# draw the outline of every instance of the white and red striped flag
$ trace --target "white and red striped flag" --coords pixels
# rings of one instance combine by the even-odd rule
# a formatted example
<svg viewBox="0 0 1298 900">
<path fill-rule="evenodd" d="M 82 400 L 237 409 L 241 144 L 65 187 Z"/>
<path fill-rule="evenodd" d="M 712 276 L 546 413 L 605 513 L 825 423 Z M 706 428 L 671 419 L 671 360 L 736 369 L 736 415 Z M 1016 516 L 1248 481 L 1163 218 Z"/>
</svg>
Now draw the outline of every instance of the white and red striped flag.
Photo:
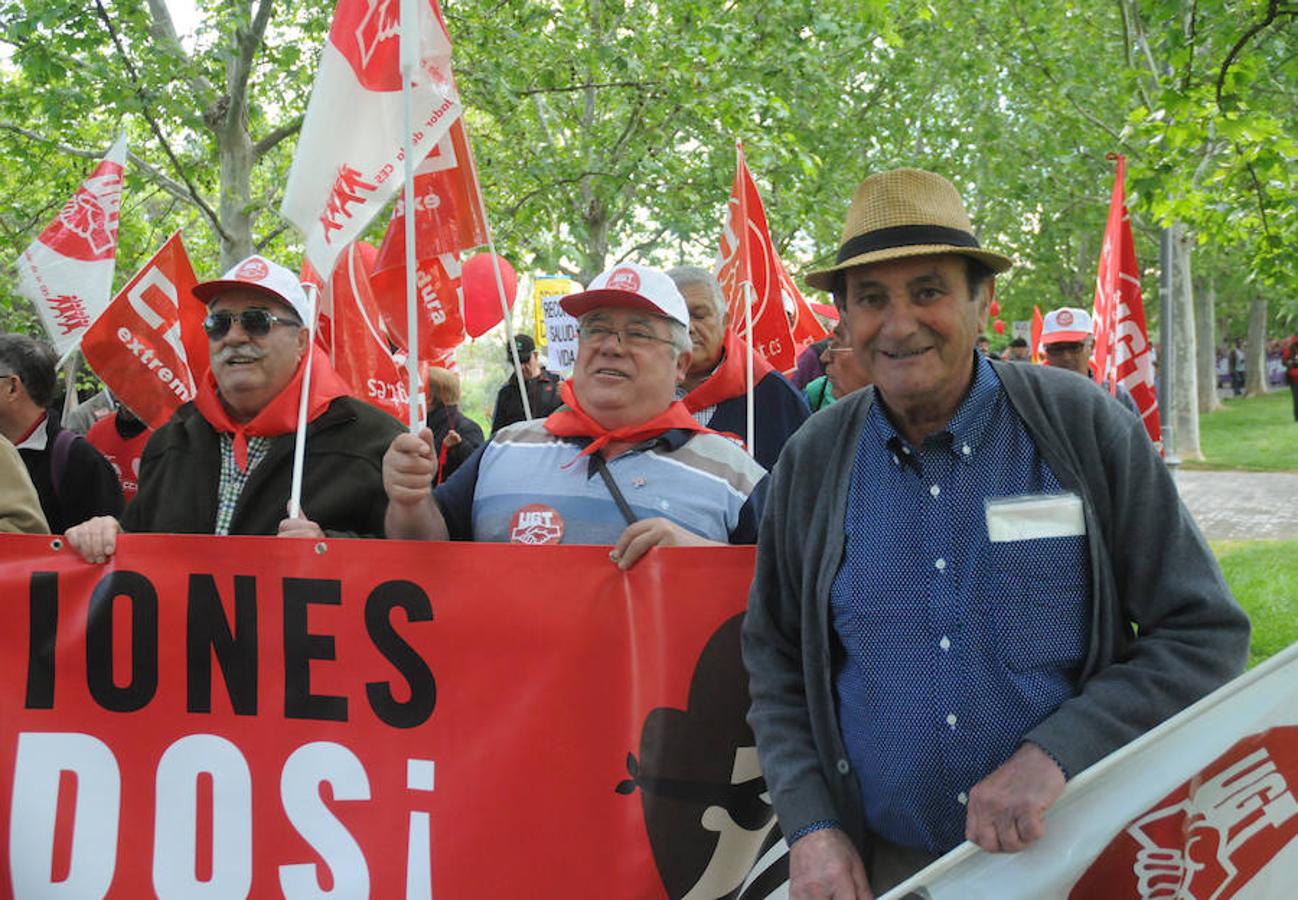
<svg viewBox="0 0 1298 900">
<path fill-rule="evenodd" d="M 747 341 L 775 368 L 786 372 L 794 367 L 798 352 L 805 346 L 823 338 L 826 334 L 784 268 L 774 247 L 760 195 L 740 146 L 737 156 L 737 166 L 720 243 L 717 276 L 727 301 L 731 330 Z M 755 340 L 749 340 L 746 326 L 745 285 L 752 288 L 752 328 Z"/>
<path fill-rule="evenodd" d="M 60 213 L 17 259 L 18 291 L 32 302 L 60 358 L 65 356 L 76 347 L 86 329 L 107 307 L 111 294 L 118 239 L 118 225 L 127 143 L 123 135 L 68 201 Z"/>
<path fill-rule="evenodd" d="M 1298 646 L 1293 645 L 1076 776 L 1047 815 L 1045 836 L 1020 854 L 992 854 L 967 842 L 879 899 L 898 900 L 917 892 L 931 900 L 1088 900 L 1092 898 L 1132 898 L 1138 900 L 1218 900 L 1292 897 L 1298 878 Z"/>
<path fill-rule="evenodd" d="M 357 237 L 369 221 L 401 187 L 405 137 L 400 61 L 400 4 L 394 0 L 338 0 L 287 183 L 281 214 L 305 234 L 307 259 L 327 280 L 340 254 Z M 435 0 L 419 0 L 408 5 L 418 13 L 419 63 L 412 85 L 414 159 L 422 159 L 445 136 L 462 111 L 451 70 L 451 43 Z"/>
<path fill-rule="evenodd" d="M 1151 440 L 1157 445 L 1162 439 L 1155 381 L 1153 349 L 1148 340 L 1139 270 L 1125 198 L 1125 156 L 1115 155 L 1117 166 L 1102 251 L 1098 268 L 1093 313 L 1095 334 L 1094 373 L 1097 382 L 1112 393 L 1120 383 L 1129 390 L 1135 400 Z"/>
</svg>

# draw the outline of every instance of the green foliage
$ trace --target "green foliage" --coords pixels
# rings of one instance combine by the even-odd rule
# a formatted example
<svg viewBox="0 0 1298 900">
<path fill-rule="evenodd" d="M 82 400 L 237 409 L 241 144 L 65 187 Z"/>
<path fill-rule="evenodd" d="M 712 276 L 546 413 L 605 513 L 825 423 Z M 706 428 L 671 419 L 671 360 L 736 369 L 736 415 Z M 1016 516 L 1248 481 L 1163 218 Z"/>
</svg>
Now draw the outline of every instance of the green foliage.
<svg viewBox="0 0 1298 900">
<path fill-rule="evenodd" d="M 1250 668 L 1298 641 L 1298 541 L 1214 541 L 1211 545 L 1233 594 L 1250 617 L 1252 629 L 1249 663 Z"/>
</svg>

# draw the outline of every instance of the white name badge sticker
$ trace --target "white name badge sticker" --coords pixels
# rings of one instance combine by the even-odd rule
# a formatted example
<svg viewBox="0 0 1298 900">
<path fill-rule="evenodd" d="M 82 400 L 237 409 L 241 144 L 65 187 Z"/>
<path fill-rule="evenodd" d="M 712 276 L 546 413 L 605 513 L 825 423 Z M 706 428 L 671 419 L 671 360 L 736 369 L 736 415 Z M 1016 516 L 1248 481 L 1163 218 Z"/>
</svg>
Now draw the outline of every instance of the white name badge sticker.
<svg viewBox="0 0 1298 900">
<path fill-rule="evenodd" d="M 1045 538 L 1077 536 L 1086 534 L 1082 502 L 1080 497 L 1071 493 L 988 499 L 986 503 L 986 523 L 990 542 L 1006 542 Z"/>
</svg>

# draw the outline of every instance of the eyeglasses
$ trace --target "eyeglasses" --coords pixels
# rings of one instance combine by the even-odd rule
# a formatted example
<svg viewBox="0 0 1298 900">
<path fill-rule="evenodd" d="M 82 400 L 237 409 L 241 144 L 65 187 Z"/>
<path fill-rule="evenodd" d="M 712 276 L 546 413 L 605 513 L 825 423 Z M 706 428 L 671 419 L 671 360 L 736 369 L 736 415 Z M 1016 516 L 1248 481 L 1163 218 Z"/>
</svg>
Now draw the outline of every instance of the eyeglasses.
<svg viewBox="0 0 1298 900">
<path fill-rule="evenodd" d="M 632 348 L 645 349 L 657 343 L 674 345 L 674 341 L 658 337 L 643 326 L 633 326 L 620 330 L 594 324 L 582 324 L 578 330 L 579 342 L 600 346 L 611 336 L 616 336 L 619 344 Z"/>
<path fill-rule="evenodd" d="M 278 324 L 294 327 L 301 327 L 301 323 L 291 318 L 277 316 L 263 308 L 248 308 L 237 314 L 224 310 L 210 312 L 203 322 L 204 330 L 211 340 L 219 340 L 227 334 L 236 318 L 245 334 L 251 337 L 263 336 L 269 333 L 273 325 Z"/>
</svg>

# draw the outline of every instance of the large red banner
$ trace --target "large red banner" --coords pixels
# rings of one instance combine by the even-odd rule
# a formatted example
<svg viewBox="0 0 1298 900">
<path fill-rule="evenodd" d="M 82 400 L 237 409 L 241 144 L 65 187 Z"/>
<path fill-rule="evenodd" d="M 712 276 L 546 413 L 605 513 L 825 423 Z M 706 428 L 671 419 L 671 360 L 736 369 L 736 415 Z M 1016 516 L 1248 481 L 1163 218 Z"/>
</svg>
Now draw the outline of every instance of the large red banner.
<svg viewBox="0 0 1298 900">
<path fill-rule="evenodd" d="M 9 536 L 0 541 L 0 580 L 6 600 L 0 638 L 0 798 L 0 883 L 16 897 L 268 896 L 478 897 L 736 897 L 758 852 L 779 839 L 744 717 L 748 700 L 737 635 L 753 561 L 751 548 L 657 550 L 626 574 L 609 562 L 606 548 L 132 535 L 124 538 L 107 566 L 85 565 L 56 538 Z"/>
</svg>

